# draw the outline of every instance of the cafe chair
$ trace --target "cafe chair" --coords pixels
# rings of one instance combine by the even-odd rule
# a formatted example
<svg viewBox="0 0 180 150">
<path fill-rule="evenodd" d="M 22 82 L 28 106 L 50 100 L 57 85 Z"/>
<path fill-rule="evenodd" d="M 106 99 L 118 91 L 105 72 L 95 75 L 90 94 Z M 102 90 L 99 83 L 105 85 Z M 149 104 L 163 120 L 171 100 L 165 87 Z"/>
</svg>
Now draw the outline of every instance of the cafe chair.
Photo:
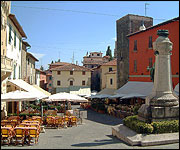
<svg viewBox="0 0 180 150">
<path fill-rule="evenodd" d="M 72 125 L 76 125 L 77 127 L 77 117 L 76 116 L 72 116 L 71 119 L 70 124 Z"/>
<path fill-rule="evenodd" d="M 24 146 L 25 140 L 25 133 L 23 129 L 15 129 L 15 145 L 16 145 L 20 143 L 19 141 L 21 141 L 22 146 Z"/>
<path fill-rule="evenodd" d="M 29 129 L 29 134 L 28 138 L 29 142 L 28 141 L 29 146 L 30 144 L 34 138 L 35 141 L 35 144 L 37 144 L 39 136 L 39 133 L 37 129 Z"/>
<path fill-rule="evenodd" d="M 8 142 L 6 142 L 8 144 L 8 147 L 11 141 L 12 137 L 8 129 L 1 129 L 1 145 L 6 143 L 5 142 L 6 140 Z"/>
</svg>

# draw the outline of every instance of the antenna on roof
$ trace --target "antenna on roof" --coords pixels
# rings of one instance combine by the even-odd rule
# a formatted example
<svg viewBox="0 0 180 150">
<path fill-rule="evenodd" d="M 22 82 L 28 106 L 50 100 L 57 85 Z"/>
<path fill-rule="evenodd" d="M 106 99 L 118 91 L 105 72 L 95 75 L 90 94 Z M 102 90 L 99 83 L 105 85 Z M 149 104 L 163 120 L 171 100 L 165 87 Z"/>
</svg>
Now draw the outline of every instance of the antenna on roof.
<svg viewBox="0 0 180 150">
<path fill-rule="evenodd" d="M 146 12 L 147 8 L 146 5 L 151 5 L 149 3 L 145 3 L 145 15 L 146 17 Z"/>
<path fill-rule="evenodd" d="M 73 52 L 72 63 L 73 65 L 74 63 L 74 50 Z"/>
</svg>

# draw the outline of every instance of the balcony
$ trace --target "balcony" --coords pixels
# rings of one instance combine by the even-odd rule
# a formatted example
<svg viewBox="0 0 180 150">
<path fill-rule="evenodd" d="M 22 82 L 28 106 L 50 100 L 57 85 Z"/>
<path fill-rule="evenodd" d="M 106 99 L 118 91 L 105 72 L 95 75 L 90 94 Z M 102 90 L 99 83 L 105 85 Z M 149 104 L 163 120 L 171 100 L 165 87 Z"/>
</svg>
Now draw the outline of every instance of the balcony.
<svg viewBox="0 0 180 150">
<path fill-rule="evenodd" d="M 13 69 L 13 66 L 12 59 L 5 57 L 7 56 L 2 56 L 1 54 L 1 81 L 2 81 L 8 77 L 8 75 L 9 77 Z"/>
</svg>

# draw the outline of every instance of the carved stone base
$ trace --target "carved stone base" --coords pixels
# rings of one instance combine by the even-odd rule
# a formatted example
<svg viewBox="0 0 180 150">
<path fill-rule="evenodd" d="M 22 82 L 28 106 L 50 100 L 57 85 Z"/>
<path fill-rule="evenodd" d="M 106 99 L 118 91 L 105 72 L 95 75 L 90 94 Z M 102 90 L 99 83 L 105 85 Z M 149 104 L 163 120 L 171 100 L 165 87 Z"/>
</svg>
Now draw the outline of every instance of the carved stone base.
<svg viewBox="0 0 180 150">
<path fill-rule="evenodd" d="M 178 106 L 166 107 L 160 107 L 152 106 L 144 104 L 143 104 L 138 111 L 138 119 L 140 120 L 148 123 L 160 121 L 175 120 L 179 120 L 179 104 Z"/>
<path fill-rule="evenodd" d="M 179 120 L 179 104 L 178 106 L 168 107 L 159 107 L 151 106 L 152 116 L 152 122 L 159 121 L 175 120 Z"/>
</svg>

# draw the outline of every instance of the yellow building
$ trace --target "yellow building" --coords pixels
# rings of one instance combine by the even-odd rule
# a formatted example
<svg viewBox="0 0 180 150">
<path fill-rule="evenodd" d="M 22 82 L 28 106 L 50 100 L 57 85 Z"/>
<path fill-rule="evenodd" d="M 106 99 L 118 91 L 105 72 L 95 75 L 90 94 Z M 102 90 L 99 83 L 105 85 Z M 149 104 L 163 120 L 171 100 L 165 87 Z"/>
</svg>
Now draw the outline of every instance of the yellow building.
<svg viewBox="0 0 180 150">
<path fill-rule="evenodd" d="M 54 93 L 65 92 L 76 94 L 90 94 L 91 92 L 90 88 L 91 84 L 91 70 L 88 68 L 82 67 L 84 66 L 80 66 L 73 64 L 68 64 L 70 65 L 59 66 L 61 67 L 56 67 L 51 69 L 52 73 L 52 84 L 54 91 Z"/>
<path fill-rule="evenodd" d="M 116 81 L 116 71 L 117 63 L 117 59 L 115 59 L 109 62 L 105 63 L 104 63 L 99 67 L 100 71 L 100 84 L 101 90 L 106 88 L 115 89 L 117 88 Z"/>
</svg>

